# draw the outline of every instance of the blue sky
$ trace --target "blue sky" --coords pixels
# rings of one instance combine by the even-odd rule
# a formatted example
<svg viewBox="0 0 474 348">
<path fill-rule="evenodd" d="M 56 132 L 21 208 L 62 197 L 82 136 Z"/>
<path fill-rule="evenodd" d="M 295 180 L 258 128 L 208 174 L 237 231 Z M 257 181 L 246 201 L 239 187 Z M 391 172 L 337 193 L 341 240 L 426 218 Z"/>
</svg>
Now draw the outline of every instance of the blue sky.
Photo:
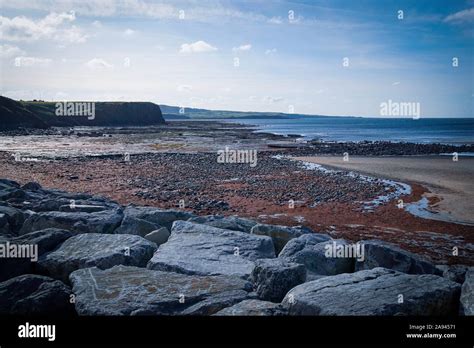
<svg viewBox="0 0 474 348">
<path fill-rule="evenodd" d="M 421 103 L 421 117 L 473 117 L 474 93 L 473 89 L 474 1 L 414 1 L 363 1 L 340 0 L 336 1 L 221 1 L 69 0 L 2 1 L 0 23 L 1 94 L 17 99 L 150 101 L 163 104 L 242 111 L 271 111 L 331 115 L 379 116 L 380 104 L 389 100 Z M 459 65 L 453 68 L 452 59 L 458 58 Z M 403 19 L 399 19 L 399 10 L 403 11 Z"/>
</svg>

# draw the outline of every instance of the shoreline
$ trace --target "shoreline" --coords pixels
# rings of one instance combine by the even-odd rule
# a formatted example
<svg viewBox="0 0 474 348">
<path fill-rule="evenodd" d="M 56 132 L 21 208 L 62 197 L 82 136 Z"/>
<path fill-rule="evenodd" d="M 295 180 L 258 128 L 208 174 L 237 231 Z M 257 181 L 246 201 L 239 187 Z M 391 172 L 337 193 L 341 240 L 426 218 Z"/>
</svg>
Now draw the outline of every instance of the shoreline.
<svg viewBox="0 0 474 348">
<path fill-rule="evenodd" d="M 426 202 L 420 201 L 405 208 L 421 217 L 448 222 L 470 225 L 474 225 L 472 214 L 474 210 L 474 203 L 471 198 L 474 193 L 474 185 L 469 181 L 474 175 L 474 159 L 467 157 L 458 162 L 454 162 L 442 156 L 417 156 L 416 158 L 404 156 L 384 157 L 351 157 L 349 161 L 345 162 L 339 157 L 319 156 L 321 157 L 297 157 L 293 159 L 315 164 L 338 170 L 350 170 L 368 175 L 406 182 L 410 184 L 417 183 L 427 188 L 428 192 L 422 195 Z M 447 165 L 457 166 L 445 169 Z M 425 203 L 427 208 L 419 207 Z"/>
</svg>

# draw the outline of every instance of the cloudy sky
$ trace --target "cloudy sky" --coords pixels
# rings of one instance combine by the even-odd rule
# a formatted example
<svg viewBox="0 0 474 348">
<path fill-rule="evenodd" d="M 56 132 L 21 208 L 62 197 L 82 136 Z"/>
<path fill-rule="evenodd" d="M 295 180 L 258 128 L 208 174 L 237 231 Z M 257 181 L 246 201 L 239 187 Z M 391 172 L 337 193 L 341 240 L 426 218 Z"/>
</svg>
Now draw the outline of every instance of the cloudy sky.
<svg viewBox="0 0 474 348">
<path fill-rule="evenodd" d="M 389 100 L 420 103 L 422 117 L 473 117 L 474 93 L 474 0 L 362 1 L 317 0 L 305 1 L 217 1 L 75 0 L 9 0 L 1 2 L 0 29 L 0 93 L 16 99 L 152 101 L 161 104 L 243 111 L 272 111 L 332 115 L 378 116 L 380 112 L 380 104 Z"/>
</svg>

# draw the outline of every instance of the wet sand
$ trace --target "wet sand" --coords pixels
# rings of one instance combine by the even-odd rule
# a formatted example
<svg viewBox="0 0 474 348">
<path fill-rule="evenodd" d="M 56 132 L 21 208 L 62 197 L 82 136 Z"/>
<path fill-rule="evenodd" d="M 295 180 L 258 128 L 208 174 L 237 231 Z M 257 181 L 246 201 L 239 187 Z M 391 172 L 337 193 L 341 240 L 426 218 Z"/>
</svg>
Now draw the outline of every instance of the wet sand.
<svg viewBox="0 0 474 348">
<path fill-rule="evenodd" d="M 428 209 L 434 213 L 434 217 L 443 220 L 474 225 L 474 158 L 466 157 L 460 157 L 456 163 L 450 156 L 421 156 L 403 157 L 399 156 L 371 157 L 358 157 L 350 156 L 348 161 L 343 161 L 343 156 L 318 156 L 316 157 L 295 157 L 295 159 L 322 165 L 329 168 L 349 170 L 373 176 L 396 180 L 407 183 L 417 183 L 427 188 L 430 192 L 424 194 L 430 203 Z"/>
</svg>

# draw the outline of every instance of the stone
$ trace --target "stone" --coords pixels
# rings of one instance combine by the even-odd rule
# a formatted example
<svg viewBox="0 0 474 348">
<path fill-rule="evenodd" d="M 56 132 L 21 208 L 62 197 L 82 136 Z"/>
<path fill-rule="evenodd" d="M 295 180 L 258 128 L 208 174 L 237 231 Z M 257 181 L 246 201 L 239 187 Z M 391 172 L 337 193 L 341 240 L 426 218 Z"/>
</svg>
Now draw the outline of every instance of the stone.
<svg viewBox="0 0 474 348">
<path fill-rule="evenodd" d="M 364 261 L 357 261 L 355 265 L 355 271 L 370 269 L 377 267 L 382 267 L 410 274 L 431 274 L 442 275 L 442 272 L 433 264 L 417 255 L 404 250 L 392 244 L 386 242 L 375 240 L 361 241 L 364 246 L 365 252 L 365 257 Z"/>
<path fill-rule="evenodd" d="M 172 209 L 168 210 L 152 207 L 146 207 L 130 205 L 125 208 L 124 212 L 125 216 L 130 217 L 136 218 L 148 221 L 162 227 L 166 227 L 170 231 L 174 221 L 181 220 L 187 220 L 196 216 L 193 214 L 185 211 L 175 210 Z"/>
<path fill-rule="evenodd" d="M 40 230 L 28 233 L 15 238 L 11 241 L 20 244 L 33 244 L 38 245 L 38 254 L 41 255 L 56 248 L 59 244 L 63 242 L 69 238 L 77 234 L 68 230 L 53 228 L 48 228 L 46 229 Z"/>
<path fill-rule="evenodd" d="M 456 265 L 436 265 L 436 269 L 437 268 L 442 272 L 442 276 L 458 283 L 463 284 L 465 280 L 465 275 L 466 273 L 471 267 L 465 265 L 461 265 L 460 264 Z"/>
<path fill-rule="evenodd" d="M 40 315 L 45 316 L 49 315 L 65 317 L 75 315 L 75 311 L 74 306 L 71 302 L 71 289 L 61 282 L 41 275 L 37 275 L 25 274 L 0 283 L 0 314 L 5 315 Z"/>
<path fill-rule="evenodd" d="M 91 213 L 79 212 L 60 212 L 56 211 L 48 212 L 42 212 L 29 216 L 24 223 L 19 233 L 20 235 L 39 230 L 50 228 L 68 229 L 74 232 L 83 233 L 112 233 L 121 223 L 123 215 L 121 209 L 110 210 Z"/>
<path fill-rule="evenodd" d="M 179 315 L 183 314 L 192 315 L 211 315 L 226 307 L 242 301 L 248 298 L 252 287 L 250 282 L 234 277 L 222 276 L 197 276 L 187 275 L 171 272 L 164 272 L 135 267 L 118 265 L 106 270 L 101 270 L 95 267 L 74 271 L 70 276 L 73 291 L 76 296 L 76 311 L 81 315 Z"/>
<path fill-rule="evenodd" d="M 190 222 L 204 224 L 215 227 L 224 229 L 250 233 L 252 227 L 258 223 L 249 219 L 241 218 L 234 216 L 229 216 L 227 217 L 219 215 L 209 215 L 207 216 L 201 216 L 192 218 L 188 220 Z"/>
<path fill-rule="evenodd" d="M 289 291 L 282 303 L 283 307 L 288 309 L 290 315 L 363 316 L 373 315 L 386 316 L 403 315 L 426 316 L 433 316 L 457 314 L 460 291 L 460 285 L 445 278 L 430 274 L 413 275 L 383 268 L 375 268 L 348 274 L 342 274 L 326 277 L 299 285 Z"/>
<path fill-rule="evenodd" d="M 141 237 L 133 235 L 118 235 L 88 233 L 74 236 L 68 239 L 55 250 L 40 257 L 38 264 L 39 271 L 44 274 L 68 283 L 69 274 L 75 270 L 82 268 L 86 268 L 96 266 L 101 269 L 106 269 L 119 264 L 144 267 L 153 254 L 157 247 L 155 244 Z"/>
<path fill-rule="evenodd" d="M 460 315 L 473 316 L 474 314 L 474 270 L 471 269 L 466 272 L 465 276 L 465 280 L 463 284 L 462 284 L 460 300 Z"/>
<path fill-rule="evenodd" d="M 321 242 L 319 240 L 326 238 L 321 236 L 311 234 L 309 235 L 304 235 L 296 239 L 291 240 L 280 253 L 278 257 L 280 258 L 284 258 L 292 262 L 305 265 L 305 266 L 309 273 L 320 275 L 334 275 L 342 273 L 349 273 L 354 271 L 354 257 L 327 257 L 326 254 L 327 248 L 331 247 L 335 244 L 337 246 L 344 246 L 349 244 L 344 240 L 329 240 Z"/>
<path fill-rule="evenodd" d="M 23 223 L 24 223 L 25 217 L 24 213 L 20 210 L 16 208 L 9 206 L 4 206 L 0 205 L 0 214 L 2 214 L 5 216 L 10 227 L 11 232 L 15 234 L 19 231 Z"/>
<path fill-rule="evenodd" d="M 144 236 L 144 238 L 154 243 L 159 246 L 167 241 L 170 235 L 170 233 L 166 227 L 163 227 L 159 229 L 151 232 Z"/>
<path fill-rule="evenodd" d="M 155 224 L 145 220 L 131 217 L 126 215 L 122 221 L 121 225 L 113 233 L 120 234 L 129 234 L 138 235 L 143 237 L 153 231 L 159 229 L 159 226 Z"/>
<path fill-rule="evenodd" d="M 268 236 L 272 238 L 275 248 L 277 255 L 283 248 L 291 239 L 296 238 L 304 234 L 313 232 L 309 229 L 301 226 L 295 227 L 291 227 L 275 225 L 262 224 L 258 224 L 251 228 L 251 234 Z"/>
<path fill-rule="evenodd" d="M 36 191 L 42 189 L 42 187 L 39 183 L 35 182 L 29 182 L 27 183 L 21 187 L 23 190 Z"/>
<path fill-rule="evenodd" d="M 213 315 L 217 316 L 277 316 L 286 315 L 285 311 L 280 304 L 264 301 L 253 299 L 249 300 L 245 300 L 234 305 L 230 307 L 225 308 Z"/>
<path fill-rule="evenodd" d="M 242 232 L 221 229 L 205 225 L 182 221 L 175 221 L 172 228 L 171 234 L 167 242 L 161 245 L 149 262 L 147 268 L 156 270 L 169 271 L 195 275 L 231 275 L 248 279 L 255 265 L 253 261 L 260 258 L 273 258 L 275 255 L 272 241 L 269 237 L 253 235 Z"/>
<path fill-rule="evenodd" d="M 275 258 L 271 259 L 261 259 L 255 261 L 255 267 L 251 275 L 251 280 L 254 284 L 257 295 L 260 299 L 275 302 L 281 302 L 288 291 L 294 287 L 306 281 L 306 269 L 304 265 L 293 263 L 281 258 Z"/>
</svg>

